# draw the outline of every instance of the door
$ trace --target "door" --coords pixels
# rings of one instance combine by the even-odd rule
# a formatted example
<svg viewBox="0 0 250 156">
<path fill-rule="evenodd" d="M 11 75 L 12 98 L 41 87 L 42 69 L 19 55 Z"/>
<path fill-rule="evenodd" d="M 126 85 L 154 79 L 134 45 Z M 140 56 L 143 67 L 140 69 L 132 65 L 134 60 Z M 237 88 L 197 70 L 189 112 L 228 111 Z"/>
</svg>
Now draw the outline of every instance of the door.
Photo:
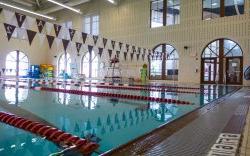
<svg viewBox="0 0 250 156">
<path fill-rule="evenodd" d="M 210 84 L 216 83 L 217 77 L 216 79 L 217 71 L 217 59 L 215 58 L 204 58 L 206 59 L 202 59 L 202 82 L 205 83 L 212 83 Z"/>
<path fill-rule="evenodd" d="M 229 57 L 227 58 L 226 59 L 226 84 L 236 84 L 240 85 L 242 84 L 243 72 L 243 64 L 242 57 Z"/>
</svg>

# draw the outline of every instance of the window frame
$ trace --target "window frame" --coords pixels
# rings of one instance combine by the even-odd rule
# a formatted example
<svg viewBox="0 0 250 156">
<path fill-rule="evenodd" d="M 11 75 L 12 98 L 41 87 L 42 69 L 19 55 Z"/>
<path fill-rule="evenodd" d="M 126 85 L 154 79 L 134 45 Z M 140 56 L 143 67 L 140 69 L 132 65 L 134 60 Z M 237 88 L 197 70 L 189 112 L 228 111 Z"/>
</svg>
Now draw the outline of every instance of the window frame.
<svg viewBox="0 0 250 156">
<path fill-rule="evenodd" d="M 9 76 L 13 77 L 11 76 L 20 77 L 24 77 L 28 75 L 28 73 L 30 62 L 29 58 L 27 54 L 19 50 L 15 50 L 10 52 L 6 55 L 5 60 L 5 69 L 7 69 L 7 65 L 6 63 L 11 61 L 12 60 L 7 60 L 9 55 L 12 53 L 15 53 L 15 58 L 11 57 L 16 60 L 12 62 L 16 62 L 15 71 L 16 69 L 15 75 L 8 74 L 6 75 L 7 71 L 3 74 L 6 76 Z M 20 62 L 25 63 L 27 63 L 28 68 L 27 69 L 27 75 L 23 75 L 21 74 L 20 76 L 20 70 L 24 70 L 20 68 Z M 27 59 L 27 62 L 22 61 L 23 58 L 28 58 Z M 22 59 L 21 57 L 20 59 L 20 54 L 23 54 L 23 57 Z"/>
<path fill-rule="evenodd" d="M 152 27 L 152 3 L 157 1 L 159 0 L 151 0 L 150 3 L 150 27 L 151 29 L 156 28 L 167 26 L 169 26 L 177 25 L 181 23 L 181 20 L 179 20 L 179 23 L 170 24 L 168 25 L 167 20 L 167 12 L 168 4 L 167 6 L 168 0 L 162 0 L 163 2 L 163 17 L 162 26 L 156 27 Z M 181 0 L 179 4 L 180 6 L 180 11 L 181 9 Z M 180 16 L 181 16 L 180 12 L 179 15 Z"/>
<path fill-rule="evenodd" d="M 149 76 L 150 80 L 171 80 L 176 81 L 178 80 L 179 72 L 180 59 L 180 55 L 177 49 L 173 45 L 166 43 L 162 43 L 157 45 L 153 48 L 153 51 L 157 52 L 156 49 L 161 48 L 162 58 L 157 61 L 161 61 L 161 75 L 159 75 L 152 77 L 151 64 L 152 66 L 151 61 L 155 59 L 152 59 L 152 55 L 149 61 Z M 176 77 L 172 79 L 170 79 L 168 78 L 167 69 L 168 69 L 167 65 L 167 61 L 169 60 L 173 60 L 176 61 L 177 69 L 171 69 L 177 71 L 177 74 L 174 74 L 172 75 Z M 167 46 L 171 46 L 169 47 L 173 48 L 170 54 L 173 54 L 173 52 L 178 55 L 177 56 L 175 59 L 169 59 L 167 56 L 167 55 L 169 51 L 167 50 Z M 153 56 L 155 55 L 154 53 Z"/>
<path fill-rule="evenodd" d="M 91 15 L 87 15 L 83 17 L 83 22 L 82 23 L 83 25 L 82 26 L 83 32 L 88 34 L 95 35 L 100 35 L 100 15 L 98 14 L 89 14 Z M 98 25 L 98 33 L 97 34 L 93 34 L 93 26 L 94 20 L 93 19 L 96 15 L 98 18 L 98 23 L 97 21 Z M 90 18 L 90 24 L 89 22 L 90 26 L 90 32 L 86 32 L 85 29 L 86 28 L 85 21 L 86 18 Z"/>
<path fill-rule="evenodd" d="M 89 70 L 88 74 L 90 75 L 85 75 L 87 79 L 88 78 L 92 78 L 90 79 L 97 78 L 100 76 L 98 71 L 100 70 L 100 59 L 97 53 L 96 55 L 94 50 L 93 49 L 91 53 L 89 52 L 87 52 L 83 57 L 82 55 L 81 62 L 81 74 L 86 74 L 82 71 L 86 68 L 84 68 L 84 64 L 87 64 L 88 63 L 88 69 L 89 67 L 88 72 Z M 93 63 L 95 59 L 96 61 L 96 58 L 98 63 L 97 71 L 98 69 L 97 74 L 98 75 L 94 75 L 97 77 L 93 77 L 93 72 L 94 74 L 93 67 Z M 84 60 L 86 56 L 87 54 L 89 58 L 85 61 L 89 61 L 87 62 L 84 62 Z"/>
<path fill-rule="evenodd" d="M 61 69 L 60 64 L 61 66 L 61 60 L 63 56 L 65 58 L 63 58 L 64 60 L 63 65 L 64 63 L 64 68 L 63 70 L 70 76 L 72 75 L 72 71 L 71 70 L 70 65 L 72 62 L 71 55 L 68 53 L 62 53 L 59 57 L 57 65 L 57 76 L 61 75 L 60 74 L 60 67 Z M 69 68 L 68 67 L 69 64 Z M 69 71 L 67 70 L 69 69 Z"/>
<path fill-rule="evenodd" d="M 217 18 L 226 17 L 232 17 L 230 16 L 225 16 L 225 0 L 220 0 L 220 16 Z M 202 20 L 206 20 L 204 21 L 209 20 L 217 19 L 218 18 L 204 19 L 204 10 L 203 12 L 204 6 L 204 0 L 202 0 L 202 10 L 201 8 L 202 14 Z M 244 6 L 243 4 L 244 8 L 243 14 L 239 14 L 241 15 L 244 15 L 245 13 L 246 8 L 245 7 L 246 1 L 244 0 Z M 234 16 L 240 16 L 238 15 L 231 15 Z"/>
</svg>

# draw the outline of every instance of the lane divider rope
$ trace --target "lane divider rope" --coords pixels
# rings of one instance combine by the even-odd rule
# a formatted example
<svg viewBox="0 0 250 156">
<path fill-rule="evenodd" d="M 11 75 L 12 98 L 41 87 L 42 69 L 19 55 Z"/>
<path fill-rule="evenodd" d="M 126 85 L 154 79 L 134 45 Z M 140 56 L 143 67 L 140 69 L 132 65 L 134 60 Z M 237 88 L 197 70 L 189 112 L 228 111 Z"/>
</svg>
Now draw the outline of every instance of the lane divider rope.
<svg viewBox="0 0 250 156">
<path fill-rule="evenodd" d="M 16 116 L 16 115 L 1 111 L 0 114 L 0 122 L 7 124 L 26 131 L 30 132 L 39 136 L 44 137 L 48 140 L 53 142 L 63 147 L 70 145 L 68 144 L 75 145 L 77 150 L 83 154 L 88 155 L 94 152 L 99 146 L 97 143 L 91 142 L 87 140 L 62 131 L 56 128 L 42 124 L 38 122 L 36 122 L 20 117 Z"/>
</svg>

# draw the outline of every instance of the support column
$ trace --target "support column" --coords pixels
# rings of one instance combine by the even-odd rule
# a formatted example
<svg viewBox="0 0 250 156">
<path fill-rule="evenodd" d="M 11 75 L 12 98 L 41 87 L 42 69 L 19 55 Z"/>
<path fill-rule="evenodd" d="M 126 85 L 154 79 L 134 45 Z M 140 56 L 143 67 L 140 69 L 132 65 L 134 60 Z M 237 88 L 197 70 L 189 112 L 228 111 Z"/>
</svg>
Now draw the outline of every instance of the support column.
<svg viewBox="0 0 250 156">
<path fill-rule="evenodd" d="M 219 42 L 219 78 L 218 82 L 219 84 L 223 84 L 224 82 L 223 83 L 224 73 L 224 66 L 223 68 L 224 64 L 224 39 L 220 39 Z"/>
<path fill-rule="evenodd" d="M 92 51 L 88 52 L 90 53 L 89 58 L 89 78 L 93 77 L 92 76 Z"/>
<path fill-rule="evenodd" d="M 166 78 L 166 56 L 167 58 L 166 50 L 166 46 L 164 43 L 162 46 L 162 56 L 163 54 L 162 63 L 162 79 L 165 80 Z"/>
<path fill-rule="evenodd" d="M 17 55 L 16 59 L 17 57 L 16 68 L 16 77 L 19 77 L 19 65 L 20 59 L 19 57 L 20 53 L 19 55 L 20 51 L 17 51 Z"/>
</svg>

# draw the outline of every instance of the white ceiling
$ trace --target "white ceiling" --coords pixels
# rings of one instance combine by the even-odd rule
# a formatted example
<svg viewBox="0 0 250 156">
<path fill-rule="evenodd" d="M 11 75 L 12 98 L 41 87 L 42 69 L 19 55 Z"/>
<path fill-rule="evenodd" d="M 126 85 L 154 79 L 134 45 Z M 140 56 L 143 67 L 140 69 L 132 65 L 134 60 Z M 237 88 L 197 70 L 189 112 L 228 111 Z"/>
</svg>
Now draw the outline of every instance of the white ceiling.
<svg viewBox="0 0 250 156">
<path fill-rule="evenodd" d="M 9 4 L 15 5 L 21 7 L 34 11 L 36 11 L 41 12 L 46 14 L 54 12 L 59 10 L 63 8 L 57 5 L 47 1 L 48 0 L 0 0 L 0 1 L 5 2 Z M 79 5 L 90 1 L 92 0 L 56 0 L 56 1 L 70 6 L 74 6 Z"/>
</svg>

